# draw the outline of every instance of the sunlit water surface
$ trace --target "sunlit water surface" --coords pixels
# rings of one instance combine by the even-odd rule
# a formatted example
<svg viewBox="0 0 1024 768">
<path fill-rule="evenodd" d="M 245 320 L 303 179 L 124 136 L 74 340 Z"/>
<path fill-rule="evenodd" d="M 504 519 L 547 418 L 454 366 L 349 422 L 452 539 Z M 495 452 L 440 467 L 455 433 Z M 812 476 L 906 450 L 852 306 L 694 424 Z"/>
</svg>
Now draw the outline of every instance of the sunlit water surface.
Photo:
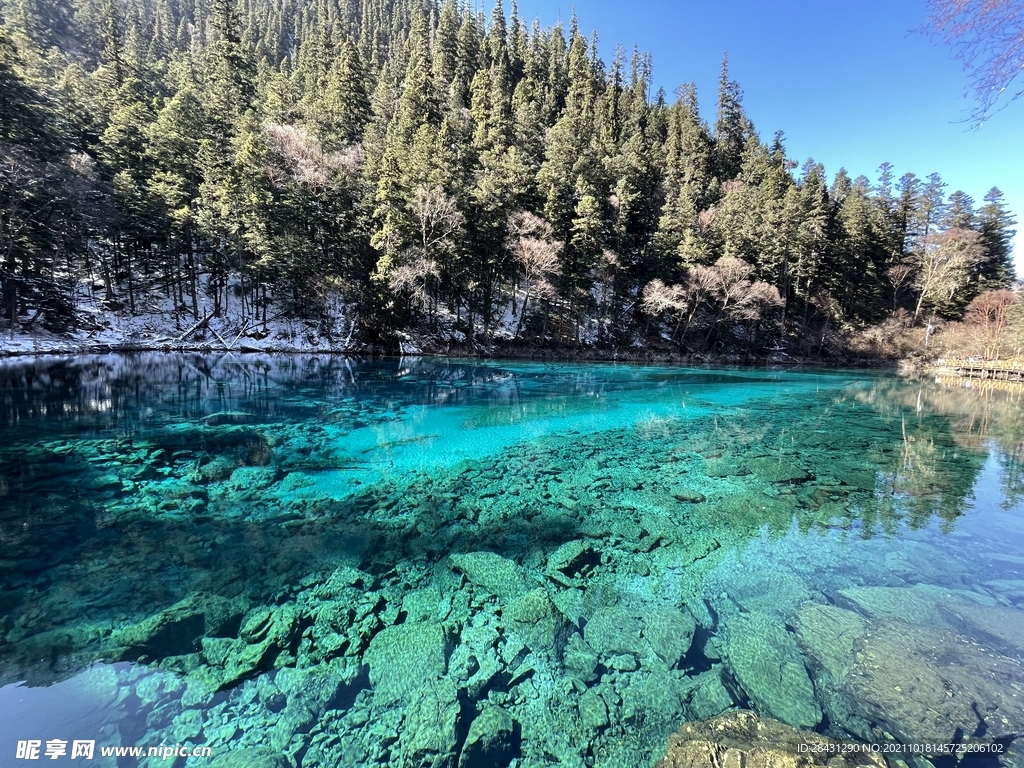
<svg viewBox="0 0 1024 768">
<path fill-rule="evenodd" d="M 741 707 L 838 738 L 893 745 L 938 742 L 995 744 L 969 765 L 1023 765 L 1014 739 L 1024 732 L 1024 537 L 1023 409 L 1016 391 L 961 389 L 884 374 L 409 360 L 359 363 L 332 358 L 148 355 L 10 361 L 0 369 L 0 765 L 17 765 L 33 740 L 47 764 L 219 766 L 605 766 L 651 766 L 678 725 Z M 208 756 L 165 758 L 166 748 L 209 747 Z M 95 741 L 94 757 L 72 756 L 74 740 Z"/>
</svg>

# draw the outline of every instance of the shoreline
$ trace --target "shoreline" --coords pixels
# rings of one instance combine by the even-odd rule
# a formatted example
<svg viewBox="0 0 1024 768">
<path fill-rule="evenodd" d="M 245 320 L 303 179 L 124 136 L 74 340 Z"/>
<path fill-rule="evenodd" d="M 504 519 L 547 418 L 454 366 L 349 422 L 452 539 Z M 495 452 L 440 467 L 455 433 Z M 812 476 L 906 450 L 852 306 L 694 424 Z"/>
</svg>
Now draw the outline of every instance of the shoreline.
<svg viewBox="0 0 1024 768">
<path fill-rule="evenodd" d="M 930 367 L 904 360 L 858 357 L 807 357 L 776 351 L 764 353 L 705 353 L 687 354 L 639 348 L 615 349 L 540 347 L 509 347 L 498 345 L 471 348 L 465 345 L 394 350 L 379 350 L 367 345 L 354 350 L 350 345 L 264 345 L 241 344 L 234 346 L 212 344 L 78 343 L 73 340 L 48 339 L 31 347 L 8 348 L 0 338 L 0 362 L 12 359 L 115 354 L 166 353 L 228 354 L 327 355 L 361 359 L 422 357 L 488 360 L 514 360 L 569 363 L 576 362 L 700 366 L 704 366 L 852 368 L 859 369 L 908 369 L 914 373 L 931 373 Z"/>
</svg>

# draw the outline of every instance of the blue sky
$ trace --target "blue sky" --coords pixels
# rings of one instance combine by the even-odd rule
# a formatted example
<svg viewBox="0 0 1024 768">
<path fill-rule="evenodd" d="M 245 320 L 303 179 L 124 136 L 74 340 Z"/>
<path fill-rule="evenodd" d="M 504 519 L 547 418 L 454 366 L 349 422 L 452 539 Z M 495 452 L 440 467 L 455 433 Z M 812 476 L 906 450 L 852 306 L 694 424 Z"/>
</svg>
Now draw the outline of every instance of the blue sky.
<svg viewBox="0 0 1024 768">
<path fill-rule="evenodd" d="M 1024 222 L 1024 97 L 996 114 L 978 129 L 964 122 L 974 102 L 964 98 L 968 80 L 949 48 L 911 31 L 923 22 L 926 12 L 925 0 L 861 0 L 855 4 L 804 0 L 776 3 L 751 0 L 659 2 L 655 0 L 577 0 L 576 9 L 583 32 L 598 31 L 604 58 L 610 62 L 617 42 L 630 51 L 634 43 L 653 55 L 655 88 L 664 87 L 669 96 L 681 82 L 695 81 L 703 115 L 713 121 L 719 67 L 723 52 L 728 50 L 731 76 L 742 85 L 746 112 L 766 141 L 778 130 L 784 130 L 788 155 L 802 163 L 808 156 L 824 164 L 830 177 L 842 166 L 853 176 L 863 174 L 874 180 L 881 162 L 892 162 L 897 177 L 910 171 L 922 178 L 937 171 L 948 184 L 947 193 L 961 188 L 979 203 L 992 186 L 1000 187 L 1015 218 Z M 530 22 L 536 15 L 546 26 L 561 18 L 567 25 L 574 6 L 538 0 L 519 0 L 520 16 Z M 1015 250 L 1018 275 L 1024 277 L 1024 225 L 1018 223 Z M 1024 89 L 1024 75 L 1013 84 Z"/>
</svg>

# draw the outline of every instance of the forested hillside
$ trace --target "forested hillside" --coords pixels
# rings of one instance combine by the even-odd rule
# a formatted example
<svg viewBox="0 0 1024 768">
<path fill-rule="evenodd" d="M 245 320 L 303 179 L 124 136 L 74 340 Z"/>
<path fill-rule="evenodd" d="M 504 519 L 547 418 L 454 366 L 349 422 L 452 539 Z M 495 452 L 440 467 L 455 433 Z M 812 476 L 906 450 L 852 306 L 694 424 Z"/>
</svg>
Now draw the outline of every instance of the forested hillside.
<svg viewBox="0 0 1024 768">
<path fill-rule="evenodd" d="M 82 321 L 75 310 L 89 295 L 113 312 L 140 313 L 162 306 L 181 330 L 230 312 L 253 334 L 275 317 L 295 316 L 385 350 L 410 335 L 449 343 L 685 350 L 790 347 L 895 318 L 906 324 L 932 317 L 958 317 L 977 295 L 1012 284 L 1012 219 L 995 187 L 978 203 L 963 191 L 949 193 L 938 174 L 896 177 L 887 163 L 872 180 L 789 159 L 781 132 L 765 142 L 744 111 L 741 91 L 723 62 L 714 121 L 702 116 L 693 85 L 653 94 L 650 57 L 620 49 L 610 63 L 599 58 L 597 37 L 582 33 L 577 22 L 545 29 L 498 5 L 488 17 L 446 0 L 132 0 L 4 0 L 0 33 L 0 327 L 64 329 Z"/>
</svg>

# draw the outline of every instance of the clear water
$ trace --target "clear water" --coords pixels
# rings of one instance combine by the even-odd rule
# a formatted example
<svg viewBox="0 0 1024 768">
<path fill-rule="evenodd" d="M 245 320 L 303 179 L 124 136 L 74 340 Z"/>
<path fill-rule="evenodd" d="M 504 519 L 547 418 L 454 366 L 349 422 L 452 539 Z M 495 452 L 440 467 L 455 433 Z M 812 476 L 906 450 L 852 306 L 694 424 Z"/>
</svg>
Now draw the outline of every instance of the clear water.
<svg viewBox="0 0 1024 768">
<path fill-rule="evenodd" d="M 60 740 L 68 747 L 47 764 L 126 766 L 649 766 L 681 723 L 745 706 L 798 727 L 899 749 L 925 741 L 986 744 L 970 765 L 1023 765 L 1015 740 L 1024 730 L 1024 415 L 1016 392 L 962 389 L 868 372 L 801 372 L 411 360 L 358 363 L 331 358 L 145 355 L 8 362 L 0 372 L 0 766 L 21 765 L 18 742 Z M 150 748 L 209 746 L 207 756 L 145 755 Z M 952 757 L 903 756 L 911 766 L 953 766 Z M 71 758 L 73 740 L 96 741 L 94 756 Z M 103 755 L 111 747 L 142 748 L 143 757 Z"/>
</svg>

